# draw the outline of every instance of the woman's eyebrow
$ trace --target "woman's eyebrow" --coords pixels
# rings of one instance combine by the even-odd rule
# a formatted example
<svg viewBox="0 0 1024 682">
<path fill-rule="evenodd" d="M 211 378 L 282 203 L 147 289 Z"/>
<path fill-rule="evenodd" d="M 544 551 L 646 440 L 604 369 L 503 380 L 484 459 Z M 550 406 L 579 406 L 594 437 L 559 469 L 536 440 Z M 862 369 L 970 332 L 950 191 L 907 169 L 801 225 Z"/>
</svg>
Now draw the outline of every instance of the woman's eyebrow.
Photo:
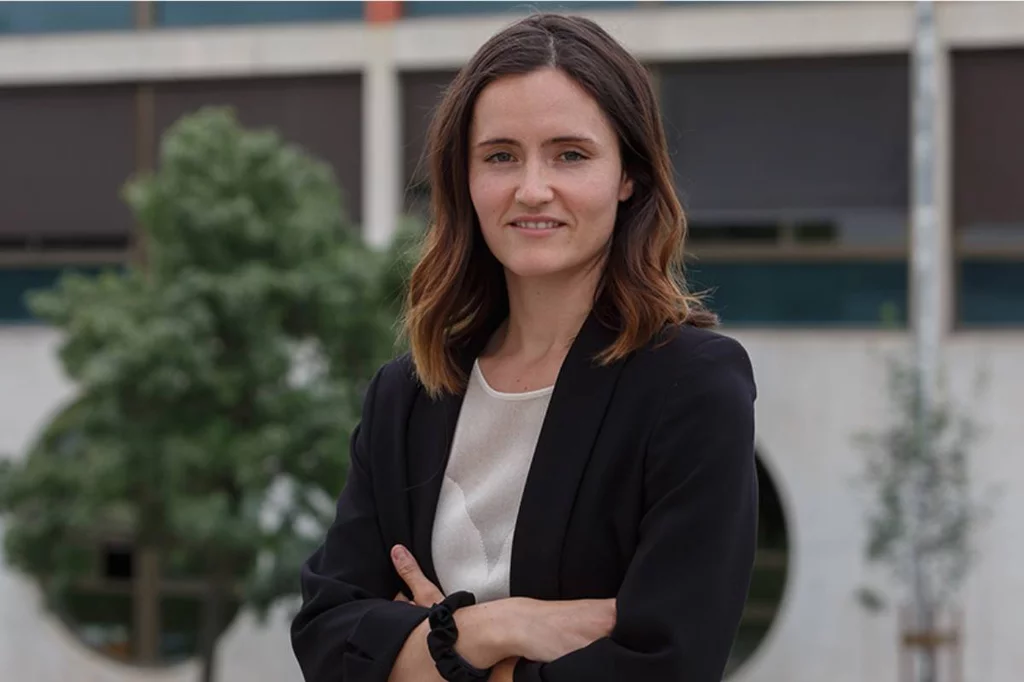
<svg viewBox="0 0 1024 682">
<path fill-rule="evenodd" d="M 548 139 L 543 143 L 546 145 L 571 143 L 580 144 L 597 144 L 592 138 L 579 135 L 563 135 Z M 475 146 L 480 147 L 499 145 L 518 145 L 521 143 L 511 138 L 497 137 L 478 142 Z"/>
<path fill-rule="evenodd" d="M 560 136 L 549 139 L 545 144 L 563 144 L 567 143 L 580 144 L 586 144 L 597 145 L 596 141 L 589 137 L 578 135 L 567 135 L 563 136 Z"/>
<path fill-rule="evenodd" d="M 509 138 L 502 138 L 492 138 L 476 143 L 475 147 L 482 147 L 498 145 L 516 145 L 520 144 L 516 140 Z"/>
</svg>

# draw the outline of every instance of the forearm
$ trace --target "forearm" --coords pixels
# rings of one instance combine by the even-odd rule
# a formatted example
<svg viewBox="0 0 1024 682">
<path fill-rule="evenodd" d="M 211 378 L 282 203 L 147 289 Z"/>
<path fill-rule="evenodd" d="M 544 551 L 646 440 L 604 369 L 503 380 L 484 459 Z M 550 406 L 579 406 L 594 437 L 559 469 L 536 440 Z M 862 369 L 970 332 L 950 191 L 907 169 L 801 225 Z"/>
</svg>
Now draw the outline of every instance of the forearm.
<svg viewBox="0 0 1024 682">
<path fill-rule="evenodd" d="M 499 663 L 494 669 L 488 681 L 489 682 L 514 682 L 514 672 L 518 659 L 516 658 L 508 658 Z"/>
<path fill-rule="evenodd" d="M 387 682 L 445 682 L 438 673 L 428 650 L 426 639 L 430 624 L 424 620 L 408 637 L 396 660 Z"/>
<path fill-rule="evenodd" d="M 455 615 L 459 634 L 456 650 L 465 660 L 476 667 L 486 668 L 495 667 L 490 679 L 493 682 L 512 682 L 515 660 L 511 658 L 513 648 L 508 614 L 512 599 L 462 608 Z M 445 682 L 437 672 L 427 645 L 429 622 L 423 621 L 411 632 L 397 658 L 387 682 Z"/>
</svg>

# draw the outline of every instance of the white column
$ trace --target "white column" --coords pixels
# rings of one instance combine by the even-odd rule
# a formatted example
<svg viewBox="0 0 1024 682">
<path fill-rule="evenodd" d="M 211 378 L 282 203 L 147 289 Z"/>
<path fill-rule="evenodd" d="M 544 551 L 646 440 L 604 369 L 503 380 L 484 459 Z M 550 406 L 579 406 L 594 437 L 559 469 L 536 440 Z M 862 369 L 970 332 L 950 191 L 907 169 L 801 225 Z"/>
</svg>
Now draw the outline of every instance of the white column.
<svg viewBox="0 0 1024 682">
<path fill-rule="evenodd" d="M 956 267 L 956 230 L 953 199 L 954 191 L 953 164 L 954 149 L 953 112 L 952 56 L 948 33 L 949 23 L 943 20 L 945 3 L 936 3 L 936 30 L 935 75 L 936 97 L 935 106 L 934 155 L 936 187 L 935 200 L 937 237 L 936 242 L 936 255 L 938 259 L 937 285 L 939 298 L 938 322 L 942 335 L 949 335 L 954 329 L 956 322 L 957 294 L 956 285 L 958 278 Z"/>
<path fill-rule="evenodd" d="M 363 79 L 362 121 L 363 125 L 362 167 L 363 171 L 363 235 L 369 245 L 378 248 L 386 247 L 397 230 L 402 201 L 401 110 L 400 86 L 393 48 L 393 28 L 391 24 L 368 24 L 365 29 L 367 33 L 367 48 Z"/>
<path fill-rule="evenodd" d="M 950 17 L 941 3 L 935 3 L 925 73 L 926 95 L 917 92 L 919 74 L 915 72 L 915 62 L 911 60 L 911 111 L 910 132 L 912 161 L 910 170 L 912 208 L 910 302 L 910 318 L 924 357 L 926 382 L 937 380 L 935 363 L 941 363 L 943 340 L 955 327 L 956 295 L 956 273 L 954 259 L 955 228 L 953 217 L 953 196 L 952 159 L 953 154 L 951 49 L 949 41 Z M 928 225 L 926 229 L 920 229 L 922 221 Z"/>
<path fill-rule="evenodd" d="M 914 42 L 911 54 L 911 126 L 910 131 L 911 153 L 911 254 L 912 325 L 915 341 L 915 357 L 925 413 L 929 408 L 938 371 L 938 358 L 942 332 L 940 324 L 942 303 L 938 283 L 942 266 L 938 251 L 940 224 L 936 199 L 939 188 L 936 155 L 938 95 L 937 74 L 935 68 L 937 45 L 933 0 L 918 0 L 916 7 Z"/>
</svg>

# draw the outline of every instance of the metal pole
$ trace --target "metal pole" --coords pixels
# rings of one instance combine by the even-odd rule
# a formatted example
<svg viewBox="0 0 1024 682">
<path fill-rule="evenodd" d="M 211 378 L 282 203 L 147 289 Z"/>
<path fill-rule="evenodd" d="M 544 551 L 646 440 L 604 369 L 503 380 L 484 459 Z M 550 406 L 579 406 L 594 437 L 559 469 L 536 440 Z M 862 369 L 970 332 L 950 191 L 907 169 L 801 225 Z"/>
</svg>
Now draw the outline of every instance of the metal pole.
<svg viewBox="0 0 1024 682">
<path fill-rule="evenodd" d="M 940 307 L 939 238 L 935 190 L 937 185 L 935 151 L 937 89 L 936 52 L 937 46 L 934 7 L 932 0 L 920 0 L 916 3 L 912 59 L 912 165 L 912 240 L 913 322 L 916 368 L 918 417 L 917 421 L 918 457 L 925 458 L 929 456 L 925 450 L 929 445 L 926 421 L 935 401 L 942 327 Z M 934 608 L 935 586 L 915 547 L 913 557 L 915 628 L 919 633 L 934 629 L 936 612 Z M 925 646 L 919 651 L 918 682 L 936 682 L 936 651 Z M 927 509 L 922 465 L 919 470 L 919 480 L 915 481 L 917 500 L 917 525 L 923 522 Z"/>
<path fill-rule="evenodd" d="M 913 135 L 912 142 L 913 164 L 912 263 L 915 298 L 914 303 L 914 325 L 917 366 L 920 374 L 922 396 L 926 402 L 933 397 L 937 382 L 939 345 L 941 336 L 940 294 L 938 253 L 939 239 L 935 191 L 936 181 L 935 144 L 936 125 L 935 118 L 937 81 L 934 6 L 932 0 L 920 0 L 917 4 L 914 48 L 913 53 Z"/>
</svg>

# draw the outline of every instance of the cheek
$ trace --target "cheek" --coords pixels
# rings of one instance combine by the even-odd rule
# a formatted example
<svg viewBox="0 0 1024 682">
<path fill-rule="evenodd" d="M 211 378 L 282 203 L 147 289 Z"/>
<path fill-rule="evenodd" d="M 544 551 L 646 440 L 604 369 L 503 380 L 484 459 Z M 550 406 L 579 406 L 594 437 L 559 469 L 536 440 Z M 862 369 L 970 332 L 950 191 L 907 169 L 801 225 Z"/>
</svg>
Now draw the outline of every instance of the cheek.
<svg viewBox="0 0 1024 682">
<path fill-rule="evenodd" d="M 577 207 L 581 214 L 586 216 L 587 222 L 594 226 L 598 234 L 610 233 L 613 228 L 618 208 L 618 186 L 611 183 L 597 182 L 581 186 L 576 194 L 577 198 Z"/>
<path fill-rule="evenodd" d="M 507 192 L 501 183 L 492 177 L 482 176 L 471 177 L 470 184 L 470 193 L 474 208 L 482 227 L 486 228 L 500 219 Z"/>
</svg>

